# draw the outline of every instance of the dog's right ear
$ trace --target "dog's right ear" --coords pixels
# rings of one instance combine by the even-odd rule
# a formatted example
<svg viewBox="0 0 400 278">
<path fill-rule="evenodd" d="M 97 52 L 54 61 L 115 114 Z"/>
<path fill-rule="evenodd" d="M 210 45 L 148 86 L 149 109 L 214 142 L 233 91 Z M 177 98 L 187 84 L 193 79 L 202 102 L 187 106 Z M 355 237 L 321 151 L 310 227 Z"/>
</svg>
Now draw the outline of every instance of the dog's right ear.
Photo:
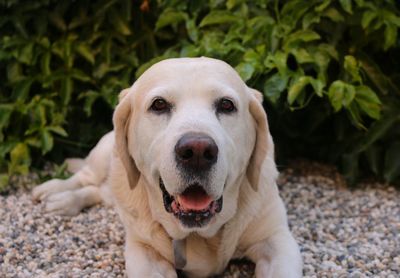
<svg viewBox="0 0 400 278">
<path fill-rule="evenodd" d="M 134 190 L 134 188 L 138 182 L 140 174 L 138 169 L 134 160 L 129 152 L 128 143 L 128 135 L 129 125 L 133 109 L 129 92 L 130 89 L 125 89 L 120 93 L 119 98 L 120 101 L 116 108 L 113 116 L 113 120 L 115 135 L 115 147 L 118 155 L 121 160 L 126 171 L 129 184 L 130 188 Z"/>
</svg>

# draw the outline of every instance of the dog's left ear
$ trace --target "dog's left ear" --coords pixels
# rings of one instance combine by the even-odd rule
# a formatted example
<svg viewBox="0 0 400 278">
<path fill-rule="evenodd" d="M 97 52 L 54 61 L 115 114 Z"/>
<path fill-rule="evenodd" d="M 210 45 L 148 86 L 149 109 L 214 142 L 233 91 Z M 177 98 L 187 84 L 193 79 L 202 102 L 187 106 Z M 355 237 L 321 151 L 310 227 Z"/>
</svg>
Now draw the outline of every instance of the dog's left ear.
<svg viewBox="0 0 400 278">
<path fill-rule="evenodd" d="M 262 101 L 263 97 L 261 93 L 256 90 L 249 88 L 251 96 L 251 99 L 249 105 L 249 110 L 255 122 L 256 126 L 256 139 L 255 144 L 249 163 L 247 170 L 247 176 L 250 184 L 256 192 L 257 191 L 260 179 L 262 165 L 267 156 L 268 146 L 268 142 L 269 130 L 267 118 L 266 114 L 262 105 Z"/>
<path fill-rule="evenodd" d="M 116 108 L 113 116 L 113 120 L 115 135 L 115 147 L 119 157 L 121 160 L 126 171 L 129 185 L 132 190 L 136 185 L 139 179 L 140 173 L 138 169 L 134 160 L 129 152 L 128 145 L 128 132 L 133 106 L 132 108 L 131 98 L 129 94 L 128 95 L 130 89 L 125 89 L 120 93 L 119 98 L 120 101 Z"/>
</svg>

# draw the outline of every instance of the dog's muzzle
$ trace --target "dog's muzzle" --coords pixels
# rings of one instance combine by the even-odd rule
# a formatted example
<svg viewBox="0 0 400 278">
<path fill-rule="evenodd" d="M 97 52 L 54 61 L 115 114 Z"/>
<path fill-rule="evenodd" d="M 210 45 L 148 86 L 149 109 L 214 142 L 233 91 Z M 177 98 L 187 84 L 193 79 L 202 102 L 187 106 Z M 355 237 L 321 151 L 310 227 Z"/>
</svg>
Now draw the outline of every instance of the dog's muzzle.
<svg viewBox="0 0 400 278">
<path fill-rule="evenodd" d="M 164 206 L 167 212 L 171 213 L 180 220 L 183 225 L 189 228 L 206 226 L 215 214 L 217 214 L 222 210 L 223 202 L 223 196 L 216 200 L 213 200 L 199 184 L 194 184 L 189 186 L 181 193 L 175 196 L 170 195 L 167 191 L 161 177 L 159 182 L 163 197 Z"/>
</svg>

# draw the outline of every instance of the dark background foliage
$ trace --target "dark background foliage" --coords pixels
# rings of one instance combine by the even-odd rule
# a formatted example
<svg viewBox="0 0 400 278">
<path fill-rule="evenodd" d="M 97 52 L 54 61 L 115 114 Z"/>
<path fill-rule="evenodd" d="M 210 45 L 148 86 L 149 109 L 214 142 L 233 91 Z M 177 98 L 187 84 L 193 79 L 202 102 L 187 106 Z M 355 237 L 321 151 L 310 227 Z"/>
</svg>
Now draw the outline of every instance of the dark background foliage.
<svg viewBox="0 0 400 278">
<path fill-rule="evenodd" d="M 150 65 L 164 58 L 187 56 L 206 56 L 223 59 L 236 68 L 247 84 L 263 92 L 271 129 L 277 146 L 278 163 L 283 166 L 287 158 L 304 157 L 337 164 L 349 181 L 354 182 L 364 175 L 372 174 L 389 182 L 398 182 L 400 174 L 400 61 L 398 30 L 400 26 L 399 6 L 395 1 L 367 0 L 290 0 L 286 1 L 268 0 L 245 1 L 241 0 L 180 1 L 176 0 L 163 1 L 105 0 L 100 1 L 0 0 L 0 188 L 6 189 L 10 174 L 26 173 L 32 167 L 40 168 L 47 160 L 59 162 L 69 156 L 84 156 L 102 135 L 112 128 L 111 117 L 120 90 L 129 86 Z"/>
</svg>

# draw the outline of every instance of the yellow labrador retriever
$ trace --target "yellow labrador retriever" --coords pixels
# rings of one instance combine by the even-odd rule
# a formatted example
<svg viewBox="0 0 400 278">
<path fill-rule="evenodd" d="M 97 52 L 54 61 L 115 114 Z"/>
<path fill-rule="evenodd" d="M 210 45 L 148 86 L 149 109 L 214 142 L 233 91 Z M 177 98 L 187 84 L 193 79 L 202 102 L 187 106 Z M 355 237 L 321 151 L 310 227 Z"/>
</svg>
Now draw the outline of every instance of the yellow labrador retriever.
<svg viewBox="0 0 400 278">
<path fill-rule="evenodd" d="M 177 277 L 176 269 L 181 269 L 188 277 L 205 277 L 221 273 L 232 258 L 247 257 L 256 263 L 256 277 L 302 277 L 302 263 L 298 247 L 288 228 L 286 212 L 275 182 L 278 174 L 274 160 L 274 146 L 268 127 L 266 115 L 261 104 L 262 98 L 260 93 L 247 87 L 232 67 L 221 61 L 208 58 L 182 58 L 165 60 L 156 64 L 146 71 L 133 85 L 120 94 L 120 102 L 113 117 L 114 131 L 104 136 L 84 161 L 71 161 L 77 172 L 67 180 L 51 180 L 34 189 L 33 196 L 46 202 L 46 209 L 51 212 L 70 215 L 78 214 L 82 208 L 104 201 L 113 205 L 117 209 L 126 231 L 125 257 L 127 277 Z"/>
</svg>

